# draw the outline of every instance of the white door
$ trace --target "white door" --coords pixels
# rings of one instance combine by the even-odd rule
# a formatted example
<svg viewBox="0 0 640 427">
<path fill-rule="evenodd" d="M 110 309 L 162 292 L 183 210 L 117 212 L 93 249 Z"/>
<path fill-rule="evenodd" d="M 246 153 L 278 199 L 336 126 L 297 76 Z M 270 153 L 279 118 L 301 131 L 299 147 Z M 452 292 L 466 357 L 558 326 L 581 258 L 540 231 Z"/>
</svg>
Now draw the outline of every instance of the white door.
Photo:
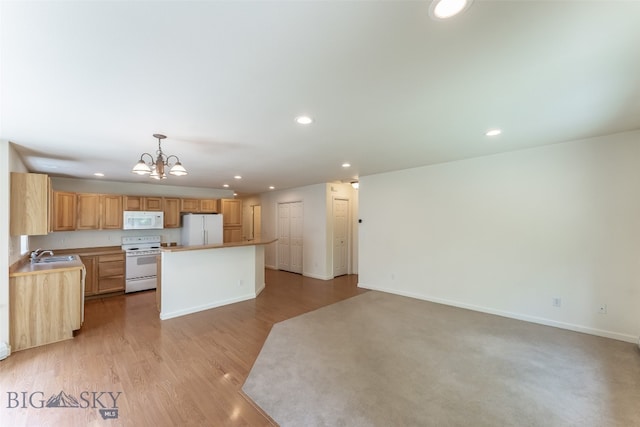
<svg viewBox="0 0 640 427">
<path fill-rule="evenodd" d="M 278 206 L 278 269 L 298 273 L 302 273 L 303 263 L 303 202 L 279 203 Z"/>
<path fill-rule="evenodd" d="M 290 227 L 290 271 L 302 274 L 303 250 L 303 215 L 302 202 L 296 202 L 291 204 Z"/>
<path fill-rule="evenodd" d="M 349 244 L 349 200 L 343 199 L 334 199 L 333 204 L 333 277 L 348 274 Z"/>
<path fill-rule="evenodd" d="M 278 240 L 277 244 L 278 250 L 278 269 L 288 271 L 290 270 L 290 203 L 280 203 L 278 206 Z"/>
</svg>

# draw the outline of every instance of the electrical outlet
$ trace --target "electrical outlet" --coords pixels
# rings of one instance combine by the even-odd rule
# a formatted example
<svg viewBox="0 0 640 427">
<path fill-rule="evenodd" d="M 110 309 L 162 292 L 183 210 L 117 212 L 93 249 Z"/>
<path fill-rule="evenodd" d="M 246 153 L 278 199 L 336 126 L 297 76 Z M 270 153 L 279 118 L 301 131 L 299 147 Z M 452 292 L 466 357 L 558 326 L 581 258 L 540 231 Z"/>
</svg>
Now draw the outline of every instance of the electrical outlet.
<svg viewBox="0 0 640 427">
<path fill-rule="evenodd" d="M 562 303 L 561 298 L 555 297 L 552 300 L 552 306 L 555 307 L 561 307 Z"/>
<path fill-rule="evenodd" d="M 243 286 L 244 282 L 243 279 L 239 279 L 241 280 L 238 280 L 238 284 L 239 286 Z"/>
<path fill-rule="evenodd" d="M 599 307 L 599 313 L 602 314 L 607 314 L 607 305 L 605 304 L 601 304 Z"/>
</svg>

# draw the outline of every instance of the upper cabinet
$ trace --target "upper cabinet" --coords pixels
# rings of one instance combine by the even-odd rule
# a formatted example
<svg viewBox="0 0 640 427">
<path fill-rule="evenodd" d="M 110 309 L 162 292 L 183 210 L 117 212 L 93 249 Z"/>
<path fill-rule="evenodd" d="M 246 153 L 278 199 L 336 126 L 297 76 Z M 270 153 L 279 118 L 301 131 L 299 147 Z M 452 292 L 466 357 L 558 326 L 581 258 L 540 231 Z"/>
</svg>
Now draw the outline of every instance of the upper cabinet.
<svg viewBox="0 0 640 427">
<path fill-rule="evenodd" d="M 181 204 L 180 211 L 186 213 L 218 213 L 220 209 L 218 199 L 209 199 L 187 198 L 181 199 Z"/>
<path fill-rule="evenodd" d="M 200 199 L 200 213 L 218 213 L 220 209 L 219 206 L 219 200 L 217 199 Z"/>
<path fill-rule="evenodd" d="M 110 195 L 87 193 L 80 193 L 76 195 L 77 201 L 77 213 L 76 230 L 122 229 L 123 214 L 122 196 L 118 195 Z"/>
<path fill-rule="evenodd" d="M 180 204 L 181 200 L 178 198 L 164 198 L 164 228 L 180 228 Z"/>
<path fill-rule="evenodd" d="M 76 193 L 53 191 L 52 194 L 51 221 L 51 231 L 72 231 L 76 229 Z"/>
<path fill-rule="evenodd" d="M 242 241 L 242 200 L 236 199 L 221 199 L 221 210 L 223 217 L 223 242 L 225 243 Z"/>
<path fill-rule="evenodd" d="M 78 193 L 76 196 L 77 209 L 76 230 L 95 230 L 100 229 L 100 195 L 91 193 Z"/>
<path fill-rule="evenodd" d="M 11 172 L 11 179 L 10 208 L 10 234 L 14 236 L 23 235 L 43 235 L 47 234 L 49 229 L 48 218 L 48 207 L 49 189 L 50 185 L 48 176 L 43 174 L 23 173 L 19 173 Z"/>
<path fill-rule="evenodd" d="M 223 222 L 224 226 L 242 226 L 242 200 L 236 199 L 222 199 L 221 202 L 223 218 Z"/>
<path fill-rule="evenodd" d="M 24 235 L 47 234 L 47 232 L 85 230 L 123 229 L 123 211 L 133 210 L 144 211 L 164 211 L 164 228 L 177 228 L 181 227 L 180 214 L 184 212 L 197 213 L 219 213 L 221 209 L 220 199 L 212 199 L 117 195 L 112 194 L 78 193 L 51 190 L 48 176 L 40 174 L 32 174 L 12 173 L 11 216 L 11 235 Z M 241 200 L 225 200 L 225 226 L 241 226 L 242 204 Z"/>
<path fill-rule="evenodd" d="M 123 196 L 124 200 L 124 211 L 163 211 L 163 197 L 136 196 Z"/>
<path fill-rule="evenodd" d="M 180 211 L 183 212 L 195 213 L 199 212 L 200 206 L 200 204 L 199 199 L 190 199 L 184 198 L 182 199 L 181 200 L 181 206 Z"/>
<path fill-rule="evenodd" d="M 117 195 L 101 195 L 100 199 L 101 211 L 101 217 L 100 228 L 105 229 L 122 229 L 123 223 L 123 196 Z"/>
</svg>

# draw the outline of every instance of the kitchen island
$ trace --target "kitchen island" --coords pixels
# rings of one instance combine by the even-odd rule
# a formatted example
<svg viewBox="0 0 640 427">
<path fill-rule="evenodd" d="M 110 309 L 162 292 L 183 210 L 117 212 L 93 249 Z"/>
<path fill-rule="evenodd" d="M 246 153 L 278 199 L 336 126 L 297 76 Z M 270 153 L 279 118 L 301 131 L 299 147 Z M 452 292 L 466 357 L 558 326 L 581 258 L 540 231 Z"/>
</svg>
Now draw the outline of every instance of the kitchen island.
<svg viewBox="0 0 640 427">
<path fill-rule="evenodd" d="M 272 243 L 277 240 L 251 241 L 199 246 L 177 247 L 166 247 L 161 250 L 157 293 L 159 304 L 160 318 L 164 320 L 254 298 L 265 288 L 264 273 L 264 246 Z"/>
</svg>

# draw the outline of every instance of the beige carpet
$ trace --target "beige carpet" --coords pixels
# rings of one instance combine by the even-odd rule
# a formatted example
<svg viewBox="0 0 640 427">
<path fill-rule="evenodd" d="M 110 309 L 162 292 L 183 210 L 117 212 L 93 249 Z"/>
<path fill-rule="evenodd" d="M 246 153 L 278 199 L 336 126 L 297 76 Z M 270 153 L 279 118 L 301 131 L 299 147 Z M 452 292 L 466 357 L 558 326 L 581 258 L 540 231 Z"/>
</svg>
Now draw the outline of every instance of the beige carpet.
<svg viewBox="0 0 640 427">
<path fill-rule="evenodd" d="M 242 390 L 282 426 L 598 426 L 640 426 L 640 350 L 632 344 L 372 291 L 275 325 Z"/>
</svg>

